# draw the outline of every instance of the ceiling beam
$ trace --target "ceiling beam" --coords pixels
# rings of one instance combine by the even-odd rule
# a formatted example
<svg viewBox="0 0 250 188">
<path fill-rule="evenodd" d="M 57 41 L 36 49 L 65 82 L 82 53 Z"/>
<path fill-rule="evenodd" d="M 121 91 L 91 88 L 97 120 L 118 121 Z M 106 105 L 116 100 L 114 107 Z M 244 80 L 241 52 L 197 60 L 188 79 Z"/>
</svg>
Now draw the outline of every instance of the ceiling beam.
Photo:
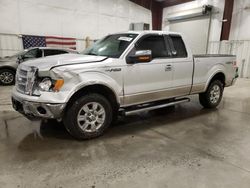
<svg viewBox="0 0 250 188">
<path fill-rule="evenodd" d="M 145 8 L 151 10 L 152 8 L 152 2 L 155 0 L 129 0 L 132 2 Z"/>
<path fill-rule="evenodd" d="M 151 10 L 154 3 L 157 4 L 163 8 L 176 5 L 189 2 L 193 1 L 195 0 L 158 0 L 160 1 L 154 0 L 129 0 L 132 2 L 150 10 Z"/>
<path fill-rule="evenodd" d="M 189 2 L 193 1 L 195 0 L 165 0 L 161 1 L 161 3 L 163 8 L 176 5 Z"/>
</svg>

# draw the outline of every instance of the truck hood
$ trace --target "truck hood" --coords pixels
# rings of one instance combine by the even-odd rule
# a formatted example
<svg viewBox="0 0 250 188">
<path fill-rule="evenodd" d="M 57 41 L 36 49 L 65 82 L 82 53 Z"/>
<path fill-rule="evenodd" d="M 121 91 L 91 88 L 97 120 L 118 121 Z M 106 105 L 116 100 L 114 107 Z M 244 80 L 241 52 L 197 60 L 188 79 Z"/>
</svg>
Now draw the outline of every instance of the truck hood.
<svg viewBox="0 0 250 188">
<path fill-rule="evenodd" d="M 49 56 L 44 58 L 40 58 L 33 60 L 27 61 L 23 63 L 25 66 L 31 66 L 36 67 L 40 70 L 38 71 L 48 71 L 53 68 L 60 66 L 64 66 L 69 65 L 86 63 L 99 62 L 103 61 L 103 60 L 107 59 L 107 57 L 101 56 L 83 55 L 81 54 L 65 54 L 61 55 Z"/>
</svg>

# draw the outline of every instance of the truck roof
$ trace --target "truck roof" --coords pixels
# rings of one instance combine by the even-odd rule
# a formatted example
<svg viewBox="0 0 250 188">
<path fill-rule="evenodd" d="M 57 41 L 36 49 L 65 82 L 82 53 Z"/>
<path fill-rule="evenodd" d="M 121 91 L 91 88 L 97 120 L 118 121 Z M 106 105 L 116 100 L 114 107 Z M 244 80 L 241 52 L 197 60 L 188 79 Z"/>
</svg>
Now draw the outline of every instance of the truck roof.
<svg viewBox="0 0 250 188">
<path fill-rule="evenodd" d="M 140 31 L 133 31 L 119 32 L 122 33 L 127 33 L 142 34 L 171 34 L 182 35 L 180 33 L 176 32 L 165 31 L 155 30 L 144 30 Z"/>
<path fill-rule="evenodd" d="M 62 48 L 58 47 L 60 48 L 54 47 L 31 47 L 27 49 L 27 50 L 39 48 L 37 49 L 49 49 L 58 50 L 62 50 L 70 52 L 77 52 L 77 51 L 72 49 L 66 48 Z"/>
</svg>

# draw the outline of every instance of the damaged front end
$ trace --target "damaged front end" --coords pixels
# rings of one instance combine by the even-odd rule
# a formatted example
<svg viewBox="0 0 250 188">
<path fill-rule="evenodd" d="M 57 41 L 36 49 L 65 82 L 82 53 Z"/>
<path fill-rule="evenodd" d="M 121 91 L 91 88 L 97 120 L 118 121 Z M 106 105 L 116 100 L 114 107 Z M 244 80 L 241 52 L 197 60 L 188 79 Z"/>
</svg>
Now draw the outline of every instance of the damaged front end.
<svg viewBox="0 0 250 188">
<path fill-rule="evenodd" d="M 50 71 L 47 72 L 47 76 L 40 77 L 38 68 L 30 66 L 20 65 L 17 71 L 16 78 L 16 83 L 15 87 L 12 92 L 12 104 L 14 109 L 24 115 L 30 119 L 38 118 L 43 119 L 59 119 L 62 117 L 63 111 L 67 103 L 63 102 L 60 97 L 53 97 L 53 93 L 56 93 L 57 96 L 59 91 L 62 87 L 65 81 L 61 78 L 55 78 L 53 74 L 52 78 L 50 75 Z"/>
</svg>

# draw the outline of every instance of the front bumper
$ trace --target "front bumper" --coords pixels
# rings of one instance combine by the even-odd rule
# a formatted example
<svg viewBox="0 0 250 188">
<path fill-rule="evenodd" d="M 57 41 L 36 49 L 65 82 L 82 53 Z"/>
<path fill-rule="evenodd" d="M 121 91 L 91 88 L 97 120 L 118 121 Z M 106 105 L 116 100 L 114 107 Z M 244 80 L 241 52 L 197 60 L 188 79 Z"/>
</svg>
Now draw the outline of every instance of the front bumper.
<svg viewBox="0 0 250 188">
<path fill-rule="evenodd" d="M 14 109 L 27 117 L 27 118 L 32 119 L 58 119 L 62 118 L 63 112 L 65 108 L 66 104 L 67 103 L 47 103 L 43 102 L 31 101 L 27 100 L 27 96 L 21 97 L 22 95 L 19 94 L 17 95 L 16 96 L 14 91 L 12 94 L 12 105 Z"/>
</svg>

